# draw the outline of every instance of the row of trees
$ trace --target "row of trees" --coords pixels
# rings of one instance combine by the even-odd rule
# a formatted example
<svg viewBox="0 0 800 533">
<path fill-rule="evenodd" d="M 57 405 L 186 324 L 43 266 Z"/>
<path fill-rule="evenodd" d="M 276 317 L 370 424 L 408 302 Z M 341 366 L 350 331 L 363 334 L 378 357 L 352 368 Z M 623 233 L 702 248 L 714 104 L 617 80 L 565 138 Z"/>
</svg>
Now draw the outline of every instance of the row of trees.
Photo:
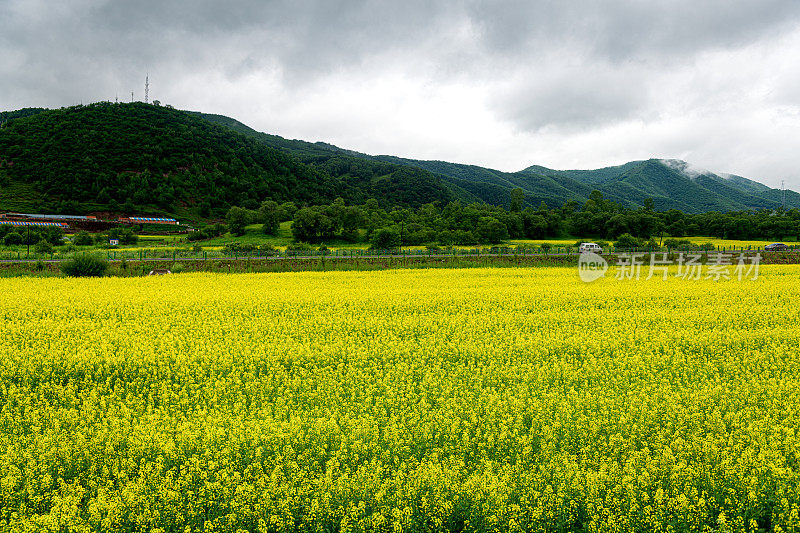
<svg viewBox="0 0 800 533">
<path fill-rule="evenodd" d="M 228 212 L 227 224 L 233 234 L 242 234 L 247 223 L 262 223 L 266 234 L 276 234 L 280 221 L 293 220 L 292 231 L 295 241 L 314 243 L 342 240 L 353 242 L 365 240 L 380 249 L 406 245 L 461 245 L 494 244 L 509 239 L 541 239 L 569 236 L 614 240 L 625 234 L 644 241 L 656 237 L 707 236 L 730 239 L 796 239 L 800 233 L 800 210 L 778 211 L 771 210 L 738 212 L 690 214 L 675 210 L 660 212 L 654 210 L 652 202 L 647 200 L 641 209 L 629 209 L 605 198 L 596 190 L 583 205 L 573 202 L 552 209 L 543 203 L 536 209 L 523 207 L 524 194 L 518 189 L 509 208 L 474 203 L 466 205 L 454 201 L 443 205 L 433 203 L 417 208 L 384 209 L 373 199 L 361 205 L 348 205 L 340 198 L 330 204 L 298 208 L 292 203 L 264 202 L 257 211 L 234 207 Z"/>
<path fill-rule="evenodd" d="M 130 228 L 112 228 L 106 233 L 91 234 L 85 231 L 77 232 L 70 241 L 65 240 L 64 230 L 58 226 L 43 226 L 38 227 L 26 226 L 15 226 L 7 224 L 0 224 L 0 243 L 5 246 L 32 245 L 37 246 L 36 251 L 40 253 L 49 252 L 55 247 L 70 244 L 77 246 L 87 246 L 107 243 L 111 239 L 116 239 L 122 244 L 135 244 L 138 240 L 138 235 Z"/>
<path fill-rule="evenodd" d="M 62 228 L 57 226 L 34 227 L 26 226 L 14 226 L 6 224 L 0 224 L 0 243 L 6 246 L 25 245 L 36 245 L 39 243 L 45 243 L 41 247 L 46 248 L 45 244 L 51 247 L 61 245 L 64 237 L 64 232 Z"/>
</svg>

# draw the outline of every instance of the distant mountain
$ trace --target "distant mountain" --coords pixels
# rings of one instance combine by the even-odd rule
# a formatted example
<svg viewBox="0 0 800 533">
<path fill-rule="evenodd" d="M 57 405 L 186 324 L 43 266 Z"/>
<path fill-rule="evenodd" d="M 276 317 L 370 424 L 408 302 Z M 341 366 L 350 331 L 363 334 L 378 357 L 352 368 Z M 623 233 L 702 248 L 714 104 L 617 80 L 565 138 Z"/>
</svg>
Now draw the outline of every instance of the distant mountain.
<svg viewBox="0 0 800 533">
<path fill-rule="evenodd" d="M 514 188 L 525 191 L 525 203 L 536 208 L 543 202 L 553 208 L 568 202 L 585 203 L 594 189 L 625 207 L 637 208 L 650 198 L 658 210 L 678 209 L 687 213 L 780 208 L 783 192 L 743 177 L 706 171 L 679 160 L 652 159 L 592 170 L 555 170 L 535 165 L 517 172 L 505 172 L 473 165 L 409 159 L 390 155 L 368 155 L 322 142 L 292 140 L 255 130 L 230 117 L 149 105 L 104 103 L 56 110 L 27 109 L 0 114 L 0 210 L 132 210 L 195 217 L 218 216 L 231 205 L 256 206 L 265 198 L 302 203 L 325 203 L 342 196 L 348 203 L 362 203 L 373 197 L 385 206 L 416 206 L 430 202 L 461 201 L 508 205 Z M 786 190 L 786 207 L 800 207 L 800 194 Z"/>
<path fill-rule="evenodd" d="M 683 161 L 654 159 L 628 162 L 622 165 L 590 170 L 555 170 L 536 165 L 517 172 L 510 173 L 478 166 L 439 161 L 417 160 L 388 155 L 372 156 L 320 142 L 315 143 L 285 139 L 279 136 L 260 133 L 229 117 L 197 113 L 204 118 L 228 126 L 269 146 L 297 156 L 307 162 L 324 161 L 337 154 L 419 168 L 436 175 L 450 188 L 455 196 L 465 201 L 479 201 L 499 205 L 509 205 L 511 189 L 520 188 L 526 193 L 526 204 L 536 207 L 542 202 L 553 208 L 569 201 L 586 202 L 591 192 L 598 189 L 606 198 L 632 208 L 641 207 L 646 199 L 651 198 L 657 210 L 677 209 L 687 212 L 725 211 L 779 208 L 782 204 L 782 191 L 739 176 L 720 174 L 696 168 Z M 800 194 L 786 190 L 786 208 L 800 207 Z"/>
<path fill-rule="evenodd" d="M 526 204 L 537 206 L 543 201 L 554 207 L 570 200 L 585 202 L 593 188 L 573 180 L 553 179 L 546 176 L 524 173 L 512 174 L 477 166 L 435 161 L 420 161 L 391 156 L 374 156 L 338 147 L 328 143 L 286 139 L 280 136 L 259 132 L 234 119 L 225 116 L 194 112 L 197 116 L 233 129 L 272 148 L 291 154 L 307 164 L 325 167 L 343 157 L 352 158 L 420 169 L 438 177 L 450 190 L 455 198 L 465 202 L 482 202 L 498 205 L 509 205 L 511 190 L 520 187 L 526 192 Z"/>
<path fill-rule="evenodd" d="M 696 170 L 683 161 L 655 159 L 629 162 L 623 165 L 592 170 L 555 170 L 540 166 L 532 166 L 518 172 L 506 173 L 480 167 L 433 161 L 411 160 L 388 156 L 377 156 L 378 159 L 416 166 L 445 176 L 445 181 L 457 184 L 485 201 L 496 199 L 507 200 L 511 188 L 520 187 L 525 191 L 528 204 L 537 206 L 542 200 L 552 207 L 573 200 L 584 203 L 592 190 L 598 190 L 607 198 L 631 208 L 641 207 L 646 199 L 651 198 L 657 210 L 677 209 L 688 212 L 724 211 L 779 208 L 782 204 L 782 191 L 742 177 Z M 800 194 L 786 190 L 786 208 L 800 207 Z"/>
<path fill-rule="evenodd" d="M 417 206 L 431 201 L 448 202 L 456 197 L 441 179 L 421 169 L 325 152 L 330 157 L 309 161 L 296 150 L 292 153 L 270 147 L 267 143 L 238 132 L 236 127 L 215 124 L 196 115 L 168 108 L 140 103 L 124 104 L 100 103 L 55 110 L 26 110 L 1 114 L 4 123 L 0 129 L 0 210 L 101 211 L 179 214 L 185 217 L 219 216 L 232 205 L 256 208 L 265 198 L 301 203 L 328 203 L 339 197 L 350 203 L 362 203 L 373 197 L 385 206 Z"/>
</svg>

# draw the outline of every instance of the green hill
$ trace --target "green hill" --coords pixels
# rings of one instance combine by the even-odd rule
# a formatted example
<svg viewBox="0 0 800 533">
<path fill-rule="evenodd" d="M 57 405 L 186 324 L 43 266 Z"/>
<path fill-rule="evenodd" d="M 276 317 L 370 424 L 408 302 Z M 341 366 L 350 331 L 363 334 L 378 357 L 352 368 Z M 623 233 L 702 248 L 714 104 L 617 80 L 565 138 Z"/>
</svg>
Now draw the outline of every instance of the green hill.
<svg viewBox="0 0 800 533">
<path fill-rule="evenodd" d="M 551 206 L 558 206 L 570 201 L 586 202 L 592 190 L 599 190 L 607 198 L 631 208 L 641 207 L 646 199 L 651 198 L 658 210 L 677 209 L 691 213 L 777 208 L 782 205 L 782 191 L 742 177 L 693 170 L 683 161 L 655 159 L 629 162 L 622 165 L 590 170 L 555 170 L 535 165 L 518 172 L 504 172 L 479 166 L 439 161 L 417 160 L 388 155 L 374 156 L 340 148 L 328 143 L 293 140 L 258 132 L 233 119 L 216 115 L 199 115 L 205 118 L 233 128 L 269 146 L 294 155 L 308 162 L 324 161 L 337 157 L 353 157 L 371 161 L 379 161 L 418 168 L 439 176 L 457 198 L 467 201 L 479 201 L 497 205 L 509 205 L 511 191 L 519 187 L 525 192 L 527 205 L 537 207 L 542 201 Z M 786 191 L 786 204 L 787 208 L 800 207 L 800 193 Z"/>
<path fill-rule="evenodd" d="M 459 201 L 509 205 L 513 189 L 523 189 L 527 206 L 537 207 L 543 202 L 552 208 L 571 201 L 585 203 L 594 189 L 625 207 L 638 208 L 649 198 L 658 210 L 678 209 L 690 213 L 778 208 L 783 202 L 783 192 L 745 178 L 697 170 L 682 161 L 653 159 L 593 170 L 555 170 L 535 165 L 517 172 L 505 172 L 466 164 L 408 159 L 389 155 L 372 156 L 323 143 L 289 139 L 257 131 L 230 117 L 183 111 L 140 103 L 126 104 L 101 103 L 55 110 L 31 109 L 0 113 L 0 210 L 163 213 L 191 219 L 221 216 L 232 204 L 255 209 L 266 198 L 303 204 L 327 203 L 338 197 L 354 205 L 373 198 L 385 206 L 417 206 L 431 202 Z M 786 207 L 800 207 L 800 194 L 786 191 Z"/>
<path fill-rule="evenodd" d="M 339 157 L 310 165 L 295 155 L 268 146 L 231 128 L 212 123 L 190 113 L 141 103 L 125 104 L 99 103 L 56 110 L 36 110 L 3 114 L 4 121 L 0 134 L 0 209 L 58 211 L 128 211 L 176 214 L 191 217 L 220 216 L 231 204 L 253 208 L 266 198 L 312 204 L 329 202 L 340 196 L 350 203 L 362 203 L 373 197 L 383 204 L 416 206 L 431 201 L 448 202 L 454 195 L 438 178 L 420 169 L 353 158 Z M 20 201 L 14 191 L 24 191 L 29 201 Z"/>
<path fill-rule="evenodd" d="M 593 190 L 599 190 L 606 198 L 632 208 L 641 207 L 646 199 L 651 198 L 658 210 L 676 209 L 692 213 L 779 208 L 782 204 L 782 191 L 742 177 L 708 172 L 689 171 L 689 165 L 682 161 L 655 159 L 629 162 L 622 165 L 590 170 L 555 170 L 536 165 L 517 172 L 504 172 L 479 166 L 439 161 L 417 160 L 388 155 L 375 156 L 344 149 L 327 143 L 285 139 L 279 136 L 259 132 L 229 117 L 196 113 L 207 120 L 222 124 L 266 145 L 292 155 L 311 165 L 324 165 L 339 158 L 356 158 L 368 161 L 377 161 L 421 169 L 439 177 L 457 199 L 467 202 L 476 201 L 499 205 L 509 205 L 511 191 L 518 187 L 525 191 L 525 204 L 537 208 L 542 201 L 553 208 L 570 201 L 585 203 Z M 800 194 L 786 190 L 786 204 L 787 208 L 800 207 Z"/>
<path fill-rule="evenodd" d="M 329 173 L 337 174 L 352 168 L 359 168 L 380 173 L 382 169 L 394 168 L 415 169 L 423 171 L 417 178 L 434 179 L 448 189 L 451 199 L 458 200 L 466 203 L 477 202 L 495 203 L 502 205 L 507 202 L 506 198 L 510 189 L 501 187 L 500 202 L 493 202 L 488 195 L 479 195 L 472 192 L 473 187 L 471 183 L 460 183 L 444 173 L 418 165 L 410 165 L 400 158 L 395 161 L 387 157 L 375 157 L 354 151 L 343 149 L 324 142 L 309 142 L 301 140 L 290 140 L 277 135 L 259 132 L 234 119 L 221 115 L 190 112 L 194 115 L 234 130 L 270 148 L 289 154 L 306 164 Z M 420 204 L 440 200 L 439 195 L 429 196 L 435 192 L 423 187 L 417 199 Z"/>
<path fill-rule="evenodd" d="M 687 164 L 679 161 L 667 162 L 656 159 L 629 162 L 623 165 L 592 170 L 554 170 L 539 166 L 532 166 L 518 172 L 508 173 L 472 166 L 432 161 L 422 161 L 383 156 L 377 157 L 414 166 L 445 175 L 445 181 L 458 180 L 461 185 L 483 200 L 491 202 L 492 197 L 507 197 L 513 187 L 520 187 L 526 192 L 526 204 L 537 205 L 541 200 L 552 206 L 575 200 L 581 203 L 585 202 L 592 190 L 599 190 L 607 198 L 631 208 L 641 207 L 645 199 L 652 198 L 658 210 L 678 209 L 687 212 L 725 211 L 779 208 L 782 203 L 782 191 L 770 188 L 760 183 L 737 176 L 720 175 L 707 171 L 697 174 L 682 169 Z M 786 208 L 800 207 L 800 194 L 786 190 Z M 472 183 L 466 186 L 463 181 Z"/>
</svg>

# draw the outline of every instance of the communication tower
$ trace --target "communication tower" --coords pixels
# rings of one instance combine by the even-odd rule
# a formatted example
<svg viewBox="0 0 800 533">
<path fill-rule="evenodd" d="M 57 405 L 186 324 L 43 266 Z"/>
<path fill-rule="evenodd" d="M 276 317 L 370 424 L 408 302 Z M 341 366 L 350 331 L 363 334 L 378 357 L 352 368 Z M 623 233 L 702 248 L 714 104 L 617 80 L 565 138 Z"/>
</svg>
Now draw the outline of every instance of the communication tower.
<svg viewBox="0 0 800 533">
<path fill-rule="evenodd" d="M 786 205 L 786 197 L 785 180 L 782 180 L 782 207 L 785 211 Z"/>
</svg>

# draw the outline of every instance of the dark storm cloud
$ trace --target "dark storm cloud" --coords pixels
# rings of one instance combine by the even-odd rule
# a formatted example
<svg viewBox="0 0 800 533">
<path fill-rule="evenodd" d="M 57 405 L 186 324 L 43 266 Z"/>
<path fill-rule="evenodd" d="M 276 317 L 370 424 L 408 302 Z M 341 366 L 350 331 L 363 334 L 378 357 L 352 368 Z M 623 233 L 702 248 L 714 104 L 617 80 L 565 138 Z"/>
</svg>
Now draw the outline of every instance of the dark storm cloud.
<svg viewBox="0 0 800 533">
<path fill-rule="evenodd" d="M 530 51 L 533 47 L 570 44 L 607 60 L 620 61 L 686 55 L 710 47 L 740 46 L 769 33 L 792 27 L 800 15 L 800 3 L 790 0 L 665 0 L 541 1 L 508 0 L 501 2 L 477 2 L 471 5 L 469 13 L 483 28 L 483 42 L 488 50 L 510 53 L 521 50 Z"/>
<path fill-rule="evenodd" d="M 129 99 L 132 87 L 142 99 L 144 74 L 149 71 L 155 92 L 176 105 L 232 114 L 253 121 L 253 126 L 268 130 L 272 124 L 296 125 L 296 134 L 316 137 L 315 131 L 336 132 L 339 142 L 391 136 L 395 154 L 417 144 L 419 130 L 437 131 L 444 120 L 460 124 L 450 130 L 481 146 L 488 144 L 482 133 L 492 128 L 495 138 L 504 131 L 518 161 L 536 154 L 525 155 L 526 136 L 554 143 L 589 139 L 634 121 L 653 136 L 651 153 L 681 145 L 682 138 L 706 142 L 685 133 L 693 124 L 710 116 L 728 132 L 762 131 L 776 113 L 785 132 L 797 124 L 800 70 L 795 66 L 800 25 L 800 3 L 796 0 L 548 0 L 446 1 L 248 0 L 218 1 L 0 0 L 0 107 L 57 106 L 112 98 Z M 741 146 L 745 140 L 722 137 L 705 153 L 709 161 L 726 159 L 719 146 Z M 417 117 L 397 112 L 374 117 L 375 110 L 392 110 L 398 101 L 407 102 L 407 110 L 426 109 Z M 487 150 L 474 162 L 491 164 L 497 158 Z M 264 99 L 273 104 L 260 115 L 254 104 Z M 344 108 L 340 114 L 320 116 L 336 104 Z M 474 115 L 475 131 L 465 131 L 471 123 L 458 115 Z M 754 144 L 772 147 L 774 139 L 763 138 Z M 789 155 L 783 155 L 782 169 L 789 166 Z M 734 129 L 724 121 L 739 120 Z"/>
<path fill-rule="evenodd" d="M 497 104 L 500 116 L 515 117 L 517 126 L 529 130 L 563 122 L 568 125 L 623 119 L 640 111 L 643 99 L 605 85 L 589 89 L 583 72 L 607 65 L 603 79 L 624 85 L 635 81 L 625 63 L 641 63 L 641 73 L 652 67 L 667 68 L 711 48 L 740 46 L 795 26 L 800 15 L 800 3 L 794 0 L 690 1 L 535 1 L 454 2 L 430 1 L 385 2 L 329 0 L 309 1 L 102 1 L 75 1 L 56 4 L 34 1 L 0 0 L 5 29 L 0 36 L 3 93 L 19 104 L 26 95 L 36 95 L 52 104 L 58 98 L 76 99 L 90 83 L 107 94 L 133 72 L 148 69 L 176 74 L 206 68 L 234 77 L 261 69 L 276 69 L 291 86 L 379 56 L 391 69 L 395 61 L 413 69 L 415 59 L 431 68 L 430 76 L 498 77 L 515 75 L 521 84 L 502 98 L 508 105 Z M 561 76 L 562 92 L 551 77 L 537 84 L 542 66 L 558 66 L 562 63 L 572 64 L 573 78 Z M 468 51 L 457 37 L 461 28 L 470 28 Z"/>
<path fill-rule="evenodd" d="M 497 95 L 493 102 L 497 113 L 523 130 L 534 131 L 550 127 L 576 128 L 603 125 L 636 117 L 646 118 L 655 114 L 664 103 L 659 93 L 652 88 L 665 73 L 691 64 L 700 55 L 718 50 L 744 47 L 765 38 L 773 38 L 796 28 L 800 19 L 800 2 L 782 0 L 712 1 L 631 1 L 529 2 L 513 0 L 501 3 L 475 3 L 469 12 L 479 31 L 481 47 L 486 55 L 516 74 L 515 84 Z"/>
<path fill-rule="evenodd" d="M 252 1 L 216 2 L 207 1 L 66 2 L 56 9 L 30 1 L 0 0 L 5 29 L 0 36 L 0 48 L 6 56 L 22 50 L 28 75 L 17 73 L 6 93 L 66 95 L 89 79 L 105 83 L 135 69 L 148 68 L 176 73 L 201 69 L 221 70 L 232 77 L 262 68 L 279 68 L 292 83 L 324 75 L 343 66 L 357 64 L 367 57 L 397 49 L 406 50 L 426 40 L 430 31 L 435 31 L 437 22 L 446 19 L 445 5 L 427 2 L 381 3 L 331 1 L 303 2 L 281 1 Z M 0 60 L 0 68 L 9 69 L 8 61 Z"/>
</svg>

